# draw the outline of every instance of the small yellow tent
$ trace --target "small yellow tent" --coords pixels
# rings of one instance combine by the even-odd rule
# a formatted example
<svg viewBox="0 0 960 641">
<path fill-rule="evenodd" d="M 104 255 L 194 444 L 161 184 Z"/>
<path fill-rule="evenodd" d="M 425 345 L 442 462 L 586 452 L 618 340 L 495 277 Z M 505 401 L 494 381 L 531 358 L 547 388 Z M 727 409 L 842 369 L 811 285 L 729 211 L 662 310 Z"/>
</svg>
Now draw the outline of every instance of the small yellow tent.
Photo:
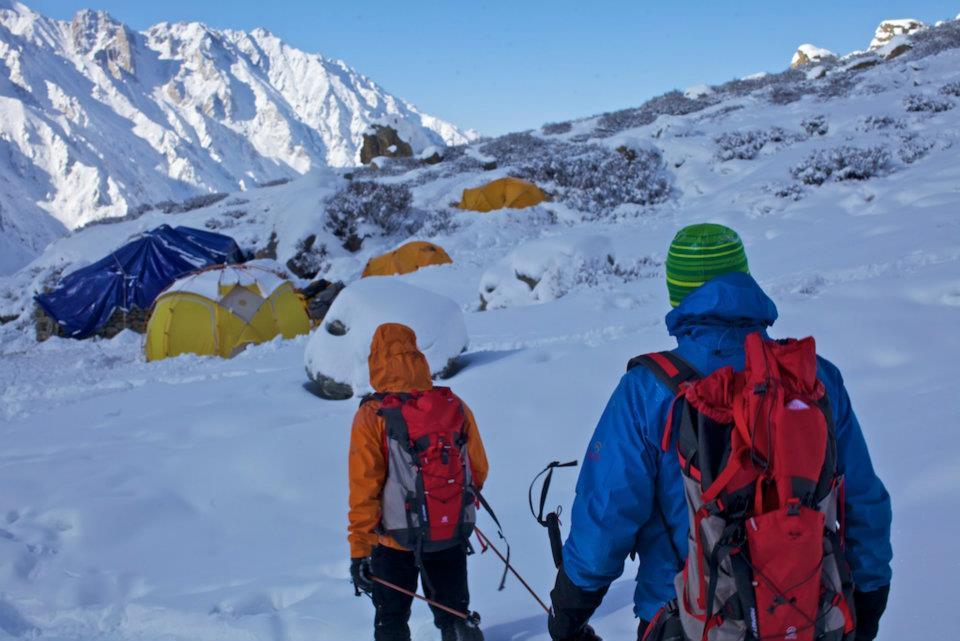
<svg viewBox="0 0 960 641">
<path fill-rule="evenodd" d="M 147 360 L 152 361 L 187 353 L 232 357 L 249 345 L 268 341 L 279 335 L 288 338 L 309 332 L 310 324 L 304 304 L 291 283 L 274 270 L 259 265 L 227 265 L 205 270 L 186 277 L 174 283 L 157 298 L 147 328 L 145 349 Z"/>
<path fill-rule="evenodd" d="M 496 180 L 477 188 L 464 190 L 459 208 L 483 212 L 504 208 L 523 208 L 537 205 L 545 199 L 545 194 L 535 184 L 519 179 L 511 177 L 507 177 Z"/>
<path fill-rule="evenodd" d="M 392 251 L 370 259 L 366 264 L 362 277 L 412 273 L 423 266 L 446 264 L 452 263 L 451 258 L 442 247 L 425 241 L 412 241 Z"/>
</svg>

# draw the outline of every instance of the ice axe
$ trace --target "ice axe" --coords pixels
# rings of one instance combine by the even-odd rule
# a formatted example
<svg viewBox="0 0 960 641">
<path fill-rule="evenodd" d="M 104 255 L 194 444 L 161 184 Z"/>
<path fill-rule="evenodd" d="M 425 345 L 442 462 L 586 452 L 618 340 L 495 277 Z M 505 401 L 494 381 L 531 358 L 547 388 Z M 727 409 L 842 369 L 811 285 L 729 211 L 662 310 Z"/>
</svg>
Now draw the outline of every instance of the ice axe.
<svg viewBox="0 0 960 641">
<path fill-rule="evenodd" d="M 529 487 L 528 494 L 528 500 L 531 513 L 540 525 L 547 529 L 552 554 L 555 566 L 559 569 L 562 564 L 562 543 L 559 516 L 562 510 L 561 506 L 544 516 L 544 510 L 554 470 L 558 468 L 577 467 L 578 461 L 574 460 L 564 463 L 554 461 L 550 463 L 534 478 Z M 532 496 L 534 484 L 545 475 L 541 489 L 539 505 L 539 512 L 535 511 Z"/>
</svg>

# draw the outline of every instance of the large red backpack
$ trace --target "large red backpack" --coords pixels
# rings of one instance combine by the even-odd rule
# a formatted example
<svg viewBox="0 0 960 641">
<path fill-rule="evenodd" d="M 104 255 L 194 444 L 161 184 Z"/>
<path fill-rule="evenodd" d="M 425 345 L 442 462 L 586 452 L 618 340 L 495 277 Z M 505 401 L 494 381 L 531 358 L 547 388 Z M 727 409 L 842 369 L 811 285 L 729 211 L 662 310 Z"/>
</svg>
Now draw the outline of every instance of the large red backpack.
<svg viewBox="0 0 960 641">
<path fill-rule="evenodd" d="M 386 426 L 384 446 L 387 464 L 387 474 L 382 497 L 380 531 L 417 554 L 450 548 L 467 541 L 475 528 L 478 494 L 474 486 L 467 450 L 467 437 L 465 433 L 465 417 L 462 402 L 449 388 L 437 387 L 423 392 L 373 394 L 363 398 L 361 404 L 374 400 L 380 400 L 379 415 L 383 417 Z"/>
<path fill-rule="evenodd" d="M 675 448 L 681 468 L 690 525 L 687 560 L 675 581 L 677 598 L 662 609 L 647 630 L 644 641 L 851 641 L 855 633 L 852 577 L 843 553 L 843 483 L 837 469 L 837 443 L 829 399 L 818 377 L 814 339 L 770 341 L 755 333 L 746 338 L 746 366 L 739 374 L 727 366 L 702 379 L 674 353 L 651 354 L 635 359 L 634 364 L 646 366 L 678 393 L 663 434 L 663 450 Z"/>
</svg>

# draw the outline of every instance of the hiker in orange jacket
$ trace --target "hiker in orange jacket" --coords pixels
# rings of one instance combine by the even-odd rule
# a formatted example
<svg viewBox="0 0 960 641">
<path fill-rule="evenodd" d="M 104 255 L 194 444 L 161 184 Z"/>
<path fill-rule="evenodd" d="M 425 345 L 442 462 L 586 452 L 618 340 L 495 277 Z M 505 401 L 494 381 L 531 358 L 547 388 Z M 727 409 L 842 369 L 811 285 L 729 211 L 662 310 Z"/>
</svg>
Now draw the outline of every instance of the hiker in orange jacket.
<svg viewBox="0 0 960 641">
<path fill-rule="evenodd" d="M 351 577 L 357 589 L 371 595 L 375 606 L 375 641 L 410 641 L 408 621 L 413 598 L 372 580 L 378 578 L 415 592 L 419 575 L 429 598 L 463 613 L 469 611 L 466 559 L 467 543 L 475 518 L 474 497 L 486 479 L 489 465 L 472 411 L 448 389 L 434 388 L 425 356 L 418 350 L 414 330 L 400 324 L 391 323 L 378 326 L 372 341 L 369 359 L 370 384 L 377 393 L 364 398 L 353 420 L 349 455 L 349 540 L 351 555 Z M 443 525 L 435 530 L 434 508 L 438 514 L 454 499 L 440 505 L 433 496 L 422 497 L 424 510 L 415 510 L 412 517 L 428 512 L 429 531 L 435 540 L 424 544 L 417 538 L 419 551 L 402 545 L 385 531 L 399 532 L 407 544 L 410 536 L 422 537 L 422 528 L 399 529 L 386 522 L 385 515 L 399 510 L 406 524 L 410 518 L 410 487 L 395 490 L 403 496 L 393 501 L 394 489 L 412 484 L 389 463 L 407 455 L 421 457 L 412 467 L 426 467 L 429 456 L 435 465 L 442 457 L 446 474 L 454 478 L 443 481 L 457 488 L 455 510 L 456 528 L 445 530 L 448 519 L 444 511 Z M 446 612 L 433 608 L 434 619 L 444 641 L 478 641 L 483 639 L 479 629 Z M 421 422 L 401 426 L 406 441 L 400 449 L 384 415 L 406 402 L 414 405 L 413 415 Z M 440 449 L 417 449 L 427 436 L 411 439 L 410 433 L 422 429 Z M 446 421 L 454 428 L 448 434 L 439 423 Z M 439 487 L 433 495 L 442 495 Z M 451 452 L 452 444 L 460 447 Z"/>
</svg>

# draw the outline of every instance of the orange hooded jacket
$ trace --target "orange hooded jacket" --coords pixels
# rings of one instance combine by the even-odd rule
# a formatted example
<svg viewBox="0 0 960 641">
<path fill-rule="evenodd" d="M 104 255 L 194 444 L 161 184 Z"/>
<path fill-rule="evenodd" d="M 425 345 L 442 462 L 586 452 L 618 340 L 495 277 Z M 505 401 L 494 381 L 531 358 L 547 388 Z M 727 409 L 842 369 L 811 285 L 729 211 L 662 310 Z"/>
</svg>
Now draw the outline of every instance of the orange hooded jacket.
<svg viewBox="0 0 960 641">
<path fill-rule="evenodd" d="M 381 516 L 381 496 L 387 473 L 387 461 L 385 453 L 385 422 L 377 413 L 380 407 L 378 399 L 363 404 L 356 413 L 352 427 L 349 456 L 349 516 L 348 537 L 352 558 L 367 557 L 378 544 L 397 549 L 404 549 L 392 539 L 377 532 Z M 424 355 L 417 349 L 415 331 L 401 324 L 389 323 L 377 328 L 372 341 L 369 359 L 370 384 L 378 392 L 407 392 L 428 390 L 433 388 L 429 367 Z M 480 489 L 487 476 L 488 464 L 483 444 L 472 411 L 463 403 L 468 456 L 475 485 Z"/>
</svg>

